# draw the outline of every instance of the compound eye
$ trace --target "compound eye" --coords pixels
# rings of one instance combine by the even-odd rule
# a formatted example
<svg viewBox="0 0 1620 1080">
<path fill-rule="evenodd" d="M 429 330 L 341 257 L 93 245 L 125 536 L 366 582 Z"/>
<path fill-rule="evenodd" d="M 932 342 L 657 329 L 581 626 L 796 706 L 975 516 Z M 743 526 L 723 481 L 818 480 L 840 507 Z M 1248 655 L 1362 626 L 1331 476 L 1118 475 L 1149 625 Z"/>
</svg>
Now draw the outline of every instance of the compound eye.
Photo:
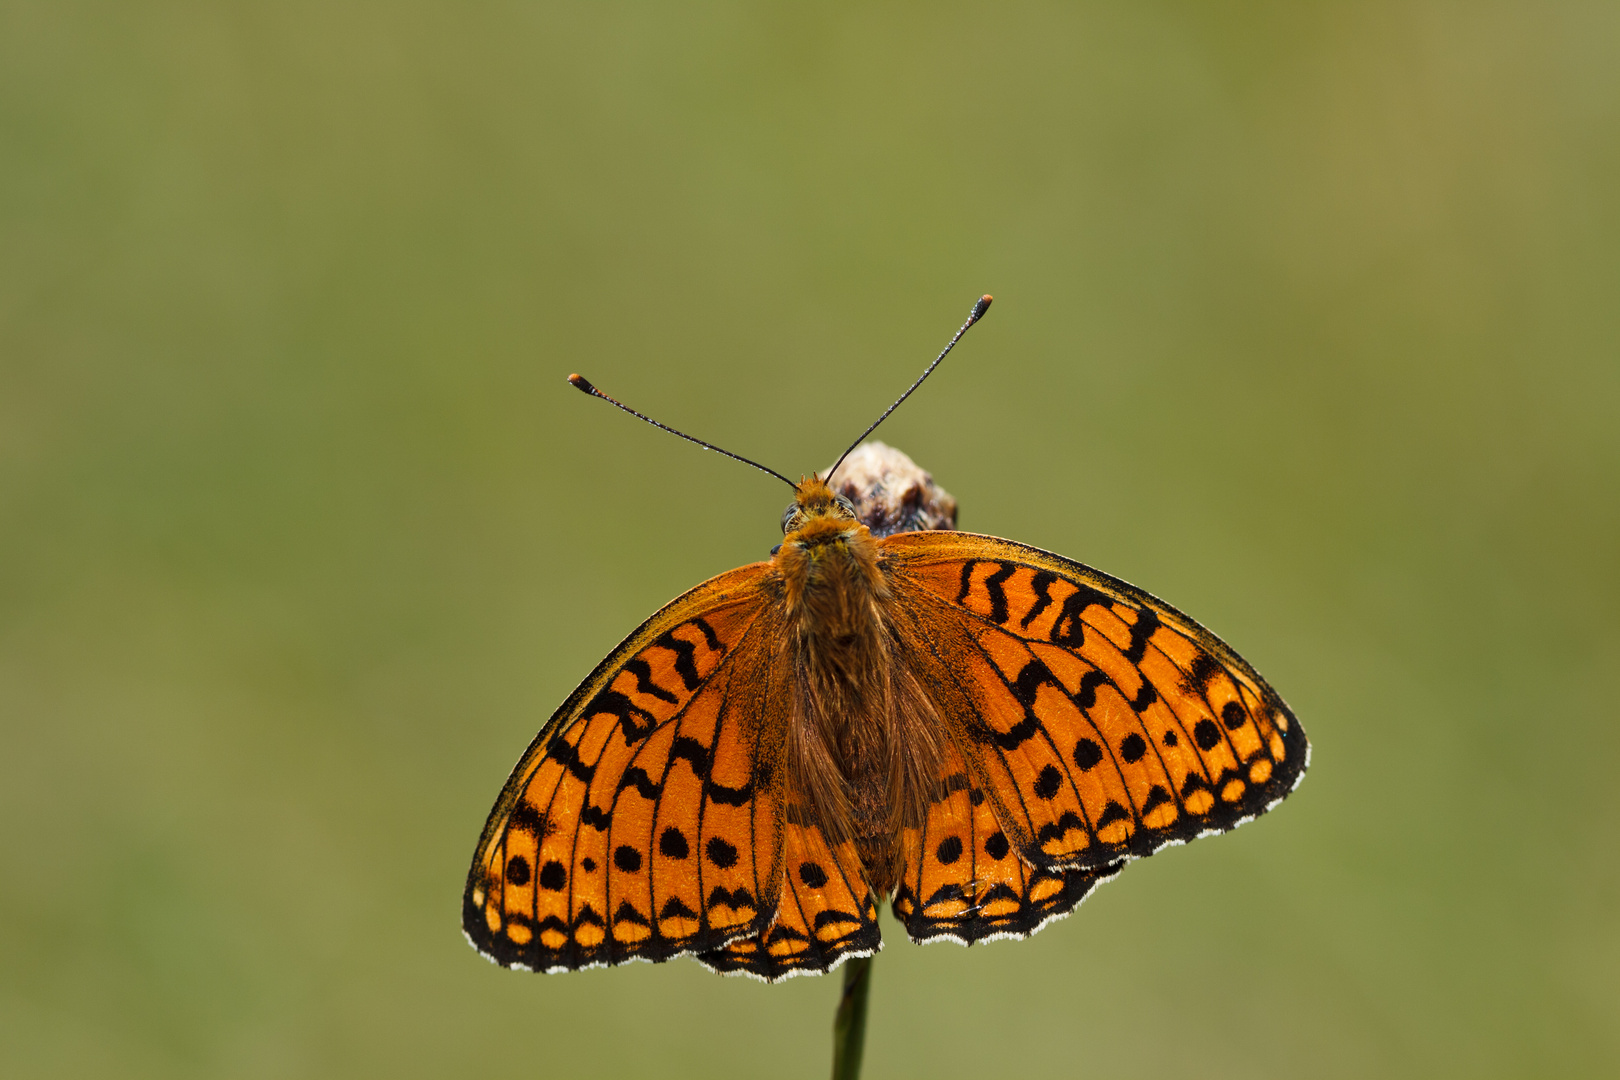
<svg viewBox="0 0 1620 1080">
<path fill-rule="evenodd" d="M 851 518 L 857 517 L 855 508 L 852 502 L 847 498 L 841 494 L 835 496 L 836 504 Z"/>
<path fill-rule="evenodd" d="M 798 512 L 798 506 L 796 502 L 787 506 L 783 513 L 781 525 L 784 534 L 790 531 L 792 523 Z"/>
</svg>

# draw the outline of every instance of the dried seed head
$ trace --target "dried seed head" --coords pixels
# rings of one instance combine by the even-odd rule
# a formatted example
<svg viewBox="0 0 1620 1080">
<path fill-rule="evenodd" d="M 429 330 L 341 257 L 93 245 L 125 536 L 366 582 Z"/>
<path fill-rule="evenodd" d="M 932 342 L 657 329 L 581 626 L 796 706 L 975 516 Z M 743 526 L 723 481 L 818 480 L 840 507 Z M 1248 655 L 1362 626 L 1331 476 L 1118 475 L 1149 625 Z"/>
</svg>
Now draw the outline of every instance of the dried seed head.
<svg viewBox="0 0 1620 1080">
<path fill-rule="evenodd" d="M 845 458 L 836 476 L 836 490 L 854 505 L 857 518 L 877 537 L 908 531 L 956 529 L 957 502 L 905 453 L 878 441 L 870 441 L 862 444 Z"/>
</svg>

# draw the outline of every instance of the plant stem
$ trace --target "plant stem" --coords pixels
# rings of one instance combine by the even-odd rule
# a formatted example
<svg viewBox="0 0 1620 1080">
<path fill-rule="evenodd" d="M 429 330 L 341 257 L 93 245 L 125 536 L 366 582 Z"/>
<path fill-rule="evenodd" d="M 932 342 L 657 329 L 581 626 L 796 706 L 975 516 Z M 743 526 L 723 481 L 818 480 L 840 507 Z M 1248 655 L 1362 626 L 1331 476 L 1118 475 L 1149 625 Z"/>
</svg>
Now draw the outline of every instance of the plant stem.
<svg viewBox="0 0 1620 1080">
<path fill-rule="evenodd" d="M 850 959 L 845 963 L 842 995 L 835 1015 L 832 1080 L 857 1080 L 860 1074 L 866 1029 L 867 1011 L 873 956 Z"/>
</svg>

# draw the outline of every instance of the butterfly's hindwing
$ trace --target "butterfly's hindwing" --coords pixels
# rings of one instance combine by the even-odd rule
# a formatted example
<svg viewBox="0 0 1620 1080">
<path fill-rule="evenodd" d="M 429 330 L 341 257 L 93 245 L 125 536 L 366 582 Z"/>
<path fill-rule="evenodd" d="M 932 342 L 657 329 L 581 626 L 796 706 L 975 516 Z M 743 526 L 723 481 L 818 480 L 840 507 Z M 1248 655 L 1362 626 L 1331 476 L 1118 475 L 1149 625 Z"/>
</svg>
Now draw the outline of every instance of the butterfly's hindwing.
<svg viewBox="0 0 1620 1080">
<path fill-rule="evenodd" d="M 758 934 L 735 939 L 722 948 L 696 956 L 699 961 L 720 972 L 741 971 L 772 982 L 796 974 L 822 974 L 847 957 L 869 955 L 881 947 L 876 904 L 868 888 L 853 846 L 845 842 L 835 854 L 816 825 L 798 823 L 801 815 L 790 806 L 784 842 L 784 870 L 781 896 L 772 925 Z"/>
<path fill-rule="evenodd" d="M 1047 923 L 1070 912 L 1096 885 L 1118 873 L 1121 863 L 1097 869 L 1040 868 L 1025 862 L 998 822 L 985 792 L 974 783 L 959 752 L 948 756 L 946 773 L 922 828 L 906 830 L 902 842 L 902 876 L 891 907 L 915 942 L 946 938 L 968 944 L 987 939 L 1029 936 Z"/>
<path fill-rule="evenodd" d="M 1289 792 L 1302 774 L 1309 753 L 1304 733 L 1281 699 L 1238 655 L 1197 623 L 1140 590 L 1067 559 L 1008 541 L 958 532 L 901 534 L 886 539 L 905 634 L 920 666 L 929 669 L 942 715 L 954 725 L 997 816 L 1026 858 L 1039 867 L 1099 869 L 1208 832 L 1220 832 L 1263 812 Z"/>
<path fill-rule="evenodd" d="M 781 631 L 770 623 L 771 600 L 758 589 L 764 567 L 756 564 L 713 579 L 666 606 L 617 648 L 564 704 L 521 759 L 485 826 L 464 896 L 464 930 L 478 949 L 499 963 L 539 970 L 561 970 L 710 950 L 769 925 L 781 887 L 782 811 L 780 753 L 791 695 L 769 679 Z"/>
</svg>

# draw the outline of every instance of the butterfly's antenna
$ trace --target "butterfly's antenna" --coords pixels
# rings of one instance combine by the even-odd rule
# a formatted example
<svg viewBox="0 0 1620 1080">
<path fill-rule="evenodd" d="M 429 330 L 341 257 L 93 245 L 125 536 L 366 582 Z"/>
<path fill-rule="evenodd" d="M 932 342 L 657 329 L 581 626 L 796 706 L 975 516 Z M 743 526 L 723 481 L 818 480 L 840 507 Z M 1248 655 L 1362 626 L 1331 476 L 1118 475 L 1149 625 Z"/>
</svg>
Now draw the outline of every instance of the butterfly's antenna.
<svg viewBox="0 0 1620 1080">
<path fill-rule="evenodd" d="M 602 392 L 582 376 L 578 374 L 570 374 L 568 382 L 583 392 L 606 401 L 626 412 L 660 429 L 727 457 L 753 467 L 782 481 L 797 490 L 798 485 L 781 474 L 763 465 L 676 430 L 632 409 Z"/>
<path fill-rule="evenodd" d="M 844 453 L 827 473 L 824 479 L 828 483 L 844 459 L 857 447 L 903 402 L 912 394 L 933 371 L 969 329 L 986 314 L 993 300 L 992 296 L 986 294 L 977 301 L 968 318 L 939 355 L 907 390 L 875 421 L 863 433 Z"/>
</svg>

